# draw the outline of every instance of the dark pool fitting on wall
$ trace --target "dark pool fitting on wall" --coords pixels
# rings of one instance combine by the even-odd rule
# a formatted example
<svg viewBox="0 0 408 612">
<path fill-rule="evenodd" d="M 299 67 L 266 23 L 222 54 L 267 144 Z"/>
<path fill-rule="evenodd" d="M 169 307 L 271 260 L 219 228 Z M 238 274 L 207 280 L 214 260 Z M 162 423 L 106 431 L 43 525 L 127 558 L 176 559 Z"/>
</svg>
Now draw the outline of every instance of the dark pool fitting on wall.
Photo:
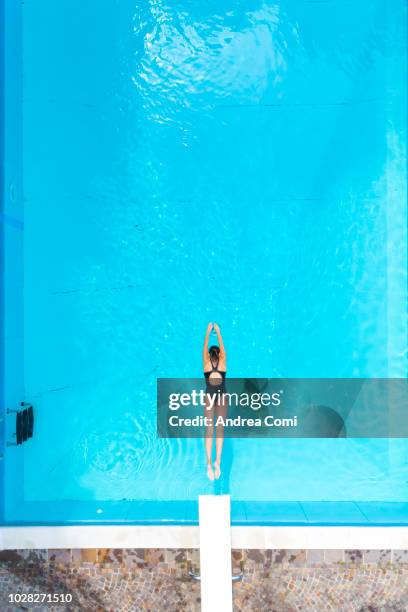
<svg viewBox="0 0 408 612">
<path fill-rule="evenodd" d="M 14 446 L 21 445 L 33 436 L 34 426 L 34 416 L 33 407 L 30 403 L 21 402 L 22 410 L 14 410 L 8 409 L 7 414 L 16 413 L 16 430 L 15 434 L 16 442 L 7 442 L 7 446 Z"/>
</svg>

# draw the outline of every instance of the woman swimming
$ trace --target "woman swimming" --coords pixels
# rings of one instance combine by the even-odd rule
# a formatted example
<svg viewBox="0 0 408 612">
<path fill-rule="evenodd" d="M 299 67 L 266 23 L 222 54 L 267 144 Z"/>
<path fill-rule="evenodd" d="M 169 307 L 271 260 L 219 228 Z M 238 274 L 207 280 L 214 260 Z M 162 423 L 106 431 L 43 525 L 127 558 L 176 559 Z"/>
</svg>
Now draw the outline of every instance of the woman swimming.
<svg viewBox="0 0 408 612">
<path fill-rule="evenodd" d="M 218 479 L 221 474 L 221 459 L 223 443 L 223 426 L 217 427 L 216 434 L 216 459 L 214 463 L 214 470 L 212 463 L 212 454 L 214 431 L 214 415 L 226 417 L 226 403 L 224 399 L 226 371 L 226 352 L 218 324 L 208 323 L 203 350 L 203 364 L 204 376 L 206 380 L 206 390 L 207 394 L 217 394 L 217 399 L 211 410 L 208 398 L 206 403 L 205 412 L 206 416 L 211 417 L 211 424 L 206 429 L 206 438 L 205 442 L 207 466 L 207 473 L 210 480 Z M 208 348 L 208 343 L 210 334 L 213 328 L 217 335 L 219 346 L 214 345 Z"/>
</svg>

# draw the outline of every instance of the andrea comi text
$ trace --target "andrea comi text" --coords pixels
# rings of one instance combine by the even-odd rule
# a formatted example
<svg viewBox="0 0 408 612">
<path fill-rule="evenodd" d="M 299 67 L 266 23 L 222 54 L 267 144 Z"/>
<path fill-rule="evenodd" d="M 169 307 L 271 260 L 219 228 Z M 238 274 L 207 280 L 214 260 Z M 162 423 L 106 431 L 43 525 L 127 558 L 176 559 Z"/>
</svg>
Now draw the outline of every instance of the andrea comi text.
<svg viewBox="0 0 408 612">
<path fill-rule="evenodd" d="M 273 415 L 268 415 L 262 418 L 255 418 L 238 416 L 234 417 L 217 416 L 213 423 L 213 417 L 200 415 L 191 418 L 181 417 L 174 414 L 169 417 L 169 425 L 172 427 L 190 427 L 194 428 L 201 427 L 209 427 L 214 424 L 217 427 L 284 427 L 297 427 L 297 416 L 282 418 L 276 417 Z"/>
</svg>

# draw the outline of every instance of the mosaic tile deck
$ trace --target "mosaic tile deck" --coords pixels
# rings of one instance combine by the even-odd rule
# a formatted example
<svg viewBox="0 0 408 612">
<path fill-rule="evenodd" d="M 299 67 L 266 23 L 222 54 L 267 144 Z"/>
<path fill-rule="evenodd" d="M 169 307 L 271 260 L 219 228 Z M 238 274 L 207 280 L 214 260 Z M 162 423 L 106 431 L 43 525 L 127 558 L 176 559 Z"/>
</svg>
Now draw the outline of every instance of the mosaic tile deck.
<svg viewBox="0 0 408 612">
<path fill-rule="evenodd" d="M 199 571 L 198 550 L 160 549 L 84 549 L 70 550 L 0 551 L 0 610 L 5 611 L 25 610 L 50 611 L 134 612 L 144 611 L 159 612 L 200 611 L 200 584 L 188 577 L 188 570 Z M 374 612 L 406 612 L 408 608 L 408 565 L 406 551 L 307 550 L 234 550 L 232 554 L 233 572 L 238 574 L 243 568 L 243 580 L 233 584 L 234 610 L 241 612 L 293 612 L 297 611 Z M 53 605 L 23 603 L 11 605 L 8 601 L 9 593 L 71 593 L 73 603 Z"/>
</svg>

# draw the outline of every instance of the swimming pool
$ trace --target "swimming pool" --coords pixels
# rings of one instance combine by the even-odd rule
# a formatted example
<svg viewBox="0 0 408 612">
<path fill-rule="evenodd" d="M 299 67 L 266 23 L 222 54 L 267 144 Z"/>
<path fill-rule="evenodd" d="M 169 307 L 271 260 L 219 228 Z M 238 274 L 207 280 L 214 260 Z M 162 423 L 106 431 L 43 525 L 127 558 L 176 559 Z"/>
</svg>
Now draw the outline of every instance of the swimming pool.
<svg viewBox="0 0 408 612">
<path fill-rule="evenodd" d="M 199 493 L 231 492 L 233 523 L 406 524 L 408 515 L 407 440 L 225 440 L 222 480 L 214 484 L 207 480 L 202 440 L 159 440 L 156 434 L 156 378 L 161 377 L 193 378 L 201 375 L 201 347 L 207 322 L 218 321 L 227 346 L 229 375 L 239 377 L 405 377 L 407 336 L 406 77 L 406 9 L 404 0 L 329 1 L 160 2 L 48 0 L 38 3 L 27 0 L 22 8 L 6 0 L 6 111 L 4 200 L 3 204 L 5 345 L 4 407 L 15 408 L 22 399 L 34 403 L 36 435 L 22 447 L 5 446 L 3 523 L 140 522 L 195 523 Z M 5 416 L 4 442 L 12 440 L 14 416 Z"/>
</svg>

